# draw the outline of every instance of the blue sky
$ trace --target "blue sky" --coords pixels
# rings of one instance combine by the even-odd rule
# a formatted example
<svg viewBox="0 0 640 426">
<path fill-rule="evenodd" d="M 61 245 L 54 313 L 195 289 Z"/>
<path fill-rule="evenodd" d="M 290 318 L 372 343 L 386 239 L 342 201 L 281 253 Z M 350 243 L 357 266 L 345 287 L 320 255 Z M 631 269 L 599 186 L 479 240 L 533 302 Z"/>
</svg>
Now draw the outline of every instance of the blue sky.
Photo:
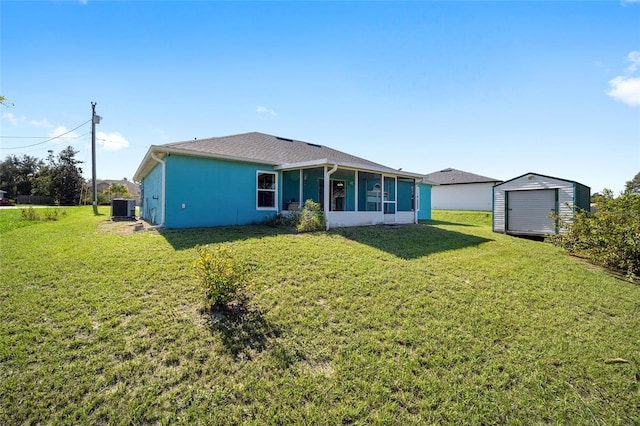
<svg viewBox="0 0 640 426">
<path fill-rule="evenodd" d="M 103 179 L 132 178 L 149 145 L 256 131 L 326 145 L 388 166 L 425 174 L 449 167 L 506 180 L 530 171 L 578 181 L 598 192 L 606 187 L 618 192 L 640 169 L 640 3 L 631 1 L 568 2 L 122 2 L 88 1 L 1 1 L 0 91 L 14 106 L 1 107 L 0 156 L 27 154 L 45 159 L 48 148 L 58 152 L 70 143 L 79 153 L 87 178 L 91 175 L 90 124 L 86 124 L 60 138 L 45 142 L 90 120 L 92 100 L 103 119 L 98 126 L 97 176 Z"/>
</svg>

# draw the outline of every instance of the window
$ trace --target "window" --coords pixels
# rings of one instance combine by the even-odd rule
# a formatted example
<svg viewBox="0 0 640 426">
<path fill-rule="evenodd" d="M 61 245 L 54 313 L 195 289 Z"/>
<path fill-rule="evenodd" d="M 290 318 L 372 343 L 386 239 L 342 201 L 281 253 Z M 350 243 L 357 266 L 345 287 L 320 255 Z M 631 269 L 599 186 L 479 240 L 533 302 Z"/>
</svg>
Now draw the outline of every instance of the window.
<svg viewBox="0 0 640 426">
<path fill-rule="evenodd" d="M 257 171 L 257 209 L 276 209 L 276 191 L 277 187 L 276 182 L 276 174 L 271 172 L 265 172 Z"/>
</svg>

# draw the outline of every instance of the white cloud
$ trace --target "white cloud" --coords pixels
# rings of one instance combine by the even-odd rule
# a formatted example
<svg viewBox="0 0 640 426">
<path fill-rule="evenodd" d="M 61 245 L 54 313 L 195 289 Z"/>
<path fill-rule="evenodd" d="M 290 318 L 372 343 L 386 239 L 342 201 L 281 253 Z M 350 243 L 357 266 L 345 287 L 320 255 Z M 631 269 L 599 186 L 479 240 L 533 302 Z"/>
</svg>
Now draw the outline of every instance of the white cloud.
<svg viewBox="0 0 640 426">
<path fill-rule="evenodd" d="M 633 51 L 628 54 L 627 59 L 630 64 L 626 69 L 626 75 L 618 76 L 609 81 L 610 89 L 606 94 L 616 100 L 627 104 L 631 106 L 640 106 L 640 77 L 631 76 L 640 68 L 640 51 Z"/>
<path fill-rule="evenodd" d="M 49 128 L 53 127 L 48 121 L 46 118 L 43 119 L 39 121 L 35 120 L 29 120 L 28 124 L 35 127 Z"/>
<path fill-rule="evenodd" d="M 71 143 L 75 141 L 79 136 L 76 132 L 70 130 L 65 126 L 59 125 L 49 133 L 49 138 L 56 138 L 55 142 L 59 144 L 62 143 Z"/>
<path fill-rule="evenodd" d="M 129 143 L 121 134 L 117 132 L 111 133 L 106 133 L 101 131 L 96 134 L 96 140 L 98 144 L 103 146 L 105 150 L 112 151 L 116 151 L 125 148 L 129 147 Z"/>
<path fill-rule="evenodd" d="M 257 106 L 257 113 L 261 116 L 266 115 L 277 116 L 276 112 L 263 106 Z"/>
<path fill-rule="evenodd" d="M 640 51 L 633 51 L 629 53 L 627 57 L 627 61 L 632 63 L 631 64 L 627 69 L 628 72 L 635 72 L 640 66 Z"/>
<path fill-rule="evenodd" d="M 27 117 L 23 116 L 18 117 L 11 113 L 5 113 L 2 115 L 2 119 L 9 121 L 14 126 L 25 121 Z"/>
<path fill-rule="evenodd" d="M 25 115 L 17 116 L 10 112 L 2 114 L 2 119 L 9 121 L 12 125 L 17 126 L 21 126 L 25 124 L 32 127 L 41 128 L 53 128 L 54 126 L 49 122 L 47 118 L 43 118 L 42 120 L 38 120 L 28 119 Z"/>
<path fill-rule="evenodd" d="M 617 100 L 632 106 L 640 106 L 640 77 L 638 78 L 618 76 L 610 81 L 611 90 L 606 94 Z"/>
</svg>

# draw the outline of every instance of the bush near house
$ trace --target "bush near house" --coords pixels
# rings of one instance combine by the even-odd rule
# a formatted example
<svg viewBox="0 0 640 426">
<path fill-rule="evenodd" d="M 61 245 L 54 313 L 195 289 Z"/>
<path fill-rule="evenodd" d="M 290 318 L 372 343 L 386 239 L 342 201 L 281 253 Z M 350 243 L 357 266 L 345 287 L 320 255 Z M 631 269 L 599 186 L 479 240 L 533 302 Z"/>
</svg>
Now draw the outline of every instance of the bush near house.
<svg viewBox="0 0 640 426">
<path fill-rule="evenodd" d="M 594 213 L 583 211 L 576 211 L 574 219 L 561 225 L 567 229 L 567 233 L 551 237 L 553 243 L 564 248 L 570 252 L 587 257 L 592 261 L 606 266 L 624 271 L 630 279 L 640 277 L 640 194 L 627 192 L 615 199 L 610 191 L 606 191 L 603 195 L 598 198 L 597 209 Z"/>
<path fill-rule="evenodd" d="M 308 232 L 322 231 L 326 229 L 326 224 L 321 205 L 311 200 L 307 200 L 304 205 L 301 211 L 288 211 L 286 214 L 278 213 L 264 220 L 262 224 L 269 226 L 276 227 L 295 228 L 299 233 Z"/>
<path fill-rule="evenodd" d="M 324 215 L 320 204 L 308 199 L 305 203 L 301 213 L 299 221 L 297 225 L 297 230 L 300 232 L 311 232 L 324 230 L 326 226 Z"/>
</svg>

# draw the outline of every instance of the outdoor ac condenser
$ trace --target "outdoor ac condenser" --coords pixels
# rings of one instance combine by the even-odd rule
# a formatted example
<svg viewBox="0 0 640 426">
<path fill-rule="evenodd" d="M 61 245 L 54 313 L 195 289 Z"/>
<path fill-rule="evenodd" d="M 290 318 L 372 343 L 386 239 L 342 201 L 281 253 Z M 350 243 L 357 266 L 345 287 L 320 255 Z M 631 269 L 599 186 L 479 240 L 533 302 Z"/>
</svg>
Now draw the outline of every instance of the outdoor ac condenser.
<svg viewBox="0 0 640 426">
<path fill-rule="evenodd" d="M 135 199 L 113 199 L 111 202 L 111 217 L 115 219 L 135 219 Z"/>
</svg>

